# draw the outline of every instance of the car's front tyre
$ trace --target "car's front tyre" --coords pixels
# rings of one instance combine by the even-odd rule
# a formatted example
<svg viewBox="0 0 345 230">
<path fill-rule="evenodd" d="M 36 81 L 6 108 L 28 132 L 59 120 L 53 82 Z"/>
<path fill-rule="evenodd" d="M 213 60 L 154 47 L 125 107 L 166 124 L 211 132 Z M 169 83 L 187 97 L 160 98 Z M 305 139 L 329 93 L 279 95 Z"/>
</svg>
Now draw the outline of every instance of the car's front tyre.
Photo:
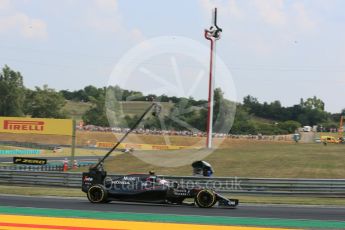
<svg viewBox="0 0 345 230">
<path fill-rule="evenodd" d="M 204 189 L 202 190 L 200 190 L 196 195 L 194 200 L 196 205 L 201 208 L 209 208 L 213 206 L 217 201 L 217 199 L 216 195 L 213 191 Z"/>
</svg>

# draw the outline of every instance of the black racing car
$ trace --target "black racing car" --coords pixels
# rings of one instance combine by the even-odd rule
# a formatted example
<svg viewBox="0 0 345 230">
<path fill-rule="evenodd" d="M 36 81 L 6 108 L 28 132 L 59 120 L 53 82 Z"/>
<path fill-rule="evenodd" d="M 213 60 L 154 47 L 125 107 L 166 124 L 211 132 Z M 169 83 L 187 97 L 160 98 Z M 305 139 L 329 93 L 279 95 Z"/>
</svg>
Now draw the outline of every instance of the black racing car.
<svg viewBox="0 0 345 230">
<path fill-rule="evenodd" d="M 157 176 L 152 173 L 147 175 L 137 174 L 115 177 L 107 177 L 107 173 L 103 169 L 103 162 L 136 127 L 150 110 L 154 108 L 153 115 L 157 115 L 161 109 L 156 103 L 153 103 L 132 127 L 119 141 L 96 165 L 91 167 L 88 172 L 83 173 L 82 178 L 82 191 L 86 193 L 90 202 L 95 203 L 106 203 L 114 200 L 123 201 L 130 201 L 154 203 L 182 204 L 185 199 L 189 198 L 193 198 L 195 203 L 198 207 L 206 208 L 213 207 L 217 202 L 219 206 L 234 207 L 238 205 L 238 199 L 228 199 L 211 190 L 198 187 L 187 188 L 179 186 L 179 184 L 175 182 L 171 182 Z"/>
<path fill-rule="evenodd" d="M 199 207 L 205 208 L 209 208 L 218 203 L 218 206 L 231 207 L 235 207 L 239 204 L 237 199 L 228 199 L 211 190 L 197 187 L 193 188 L 187 188 L 181 187 L 175 182 L 171 182 L 157 176 L 150 174 L 132 174 L 124 176 L 114 177 L 107 177 L 106 172 L 97 170 L 83 173 L 82 184 L 82 191 L 86 193 L 89 201 L 93 203 L 106 203 L 112 201 L 143 202 L 150 203 L 182 204 L 185 199 L 190 198 L 194 199 L 194 203 Z"/>
</svg>

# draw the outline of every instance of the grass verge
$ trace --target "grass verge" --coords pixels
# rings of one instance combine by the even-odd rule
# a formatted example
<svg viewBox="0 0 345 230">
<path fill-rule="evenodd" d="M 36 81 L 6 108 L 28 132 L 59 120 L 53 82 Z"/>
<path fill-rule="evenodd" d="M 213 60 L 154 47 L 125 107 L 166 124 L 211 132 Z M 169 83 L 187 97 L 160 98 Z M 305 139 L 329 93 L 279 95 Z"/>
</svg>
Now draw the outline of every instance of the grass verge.
<svg viewBox="0 0 345 230">
<path fill-rule="evenodd" d="M 39 196 L 51 196 L 72 197 L 81 197 L 85 194 L 78 188 L 63 188 L 53 187 L 55 188 L 49 187 L 41 187 L 35 186 L 37 187 L 27 186 L 16 186 L 0 185 L 0 194 L 20 195 Z"/>
</svg>

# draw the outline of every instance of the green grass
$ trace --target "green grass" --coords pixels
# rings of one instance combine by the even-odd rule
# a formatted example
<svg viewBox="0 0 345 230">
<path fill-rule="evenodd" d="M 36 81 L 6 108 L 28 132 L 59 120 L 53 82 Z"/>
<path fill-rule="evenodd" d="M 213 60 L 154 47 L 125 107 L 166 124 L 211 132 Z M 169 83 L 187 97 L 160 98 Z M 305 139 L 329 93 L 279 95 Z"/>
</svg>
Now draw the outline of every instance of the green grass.
<svg viewBox="0 0 345 230">
<path fill-rule="evenodd" d="M 262 204 L 280 204 L 301 205 L 337 205 L 344 206 L 345 204 L 345 198 L 319 197 L 305 196 L 301 197 L 287 196 L 269 196 L 241 195 L 232 195 L 233 198 L 239 199 L 241 203 Z"/>
<path fill-rule="evenodd" d="M 35 186 L 37 187 L 25 186 L 16 186 L 0 185 L 0 194 L 22 195 L 39 196 L 51 196 L 72 197 L 80 197 L 84 196 L 84 193 L 78 188 L 62 188 L 54 187 L 53 189 L 50 187 L 43 187 Z"/>
<path fill-rule="evenodd" d="M 249 142 L 245 144 L 235 144 L 227 149 L 223 149 L 215 150 L 213 154 L 209 155 L 205 160 L 211 163 L 215 170 L 214 176 L 260 177 L 271 178 L 345 178 L 345 145 L 332 145 L 324 146 L 320 144 L 299 144 L 271 143 Z M 120 173 L 147 172 L 153 169 L 159 174 L 168 175 L 191 175 L 192 170 L 190 164 L 181 167 L 171 168 L 155 166 L 144 162 L 130 154 L 123 154 L 106 162 L 105 165 L 108 171 Z M 194 150 L 182 150 L 177 154 L 167 151 L 138 151 L 134 153 L 144 158 L 152 158 L 156 157 L 156 161 L 162 161 L 168 159 L 175 159 L 180 155 L 192 154 Z"/>
</svg>

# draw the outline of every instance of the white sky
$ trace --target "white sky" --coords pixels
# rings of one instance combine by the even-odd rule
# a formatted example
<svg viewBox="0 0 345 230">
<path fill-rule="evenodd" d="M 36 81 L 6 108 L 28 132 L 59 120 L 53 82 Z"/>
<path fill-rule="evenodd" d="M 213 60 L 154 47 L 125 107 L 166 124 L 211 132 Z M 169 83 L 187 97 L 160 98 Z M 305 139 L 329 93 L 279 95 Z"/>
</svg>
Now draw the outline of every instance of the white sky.
<svg viewBox="0 0 345 230">
<path fill-rule="evenodd" d="M 7 64 L 12 68 L 21 72 L 28 87 L 41 86 L 45 84 L 57 89 L 79 89 L 91 84 L 99 87 L 107 85 L 109 78 L 114 67 L 128 50 L 145 40 L 159 36 L 183 36 L 208 46 L 208 41 L 203 38 L 203 30 L 210 26 L 210 11 L 216 5 L 219 12 L 219 24 L 223 29 L 222 39 L 217 43 L 217 53 L 231 72 L 239 102 L 246 95 L 250 94 L 262 101 L 280 100 L 286 106 L 298 103 L 301 97 L 306 98 L 316 95 L 326 103 L 326 111 L 338 112 L 345 107 L 345 26 L 345 1 L 339 0 L 257 0 L 189 1 L 177 0 L 171 1 L 147 0 L 143 1 L 125 0 L 116 1 L 110 0 L 0 0 L 0 66 Z M 193 62 L 176 58 L 176 63 L 181 69 L 182 76 L 194 79 L 199 71 L 193 71 Z M 172 73 L 171 63 L 162 63 L 157 58 L 149 61 L 149 65 L 159 67 L 161 72 Z M 194 90 L 192 97 L 201 98 L 206 96 L 205 90 Z M 147 90 L 152 85 L 148 79 L 136 89 Z M 208 53 L 200 53 L 201 57 L 208 58 Z M 207 83 L 207 73 L 203 82 Z M 162 78 L 169 76 L 160 74 Z M 200 89 L 208 88 L 203 85 Z"/>
</svg>

